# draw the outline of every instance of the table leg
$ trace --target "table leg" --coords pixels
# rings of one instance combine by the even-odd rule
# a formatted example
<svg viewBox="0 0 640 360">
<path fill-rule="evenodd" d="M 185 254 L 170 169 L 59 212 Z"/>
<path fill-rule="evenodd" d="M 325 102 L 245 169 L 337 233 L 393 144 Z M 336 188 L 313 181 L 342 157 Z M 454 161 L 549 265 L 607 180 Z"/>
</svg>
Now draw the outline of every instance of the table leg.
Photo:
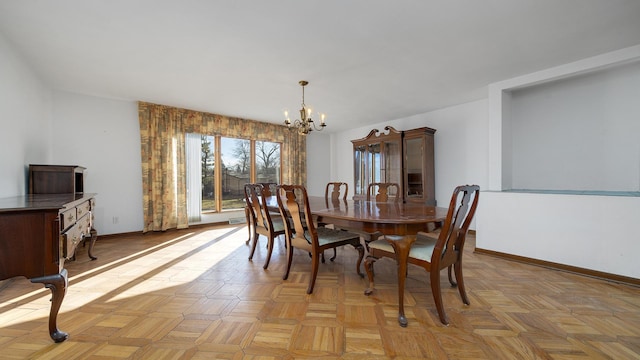
<svg viewBox="0 0 640 360">
<path fill-rule="evenodd" d="M 65 341 L 68 337 L 68 333 L 61 331 L 57 328 L 57 316 L 63 300 L 66 293 L 66 289 L 68 285 L 68 277 L 66 268 L 62 270 L 59 274 L 57 274 L 30 279 L 32 283 L 43 283 L 46 288 L 49 288 L 52 292 L 52 301 L 49 319 L 49 327 L 50 337 L 57 343 Z"/>
</svg>

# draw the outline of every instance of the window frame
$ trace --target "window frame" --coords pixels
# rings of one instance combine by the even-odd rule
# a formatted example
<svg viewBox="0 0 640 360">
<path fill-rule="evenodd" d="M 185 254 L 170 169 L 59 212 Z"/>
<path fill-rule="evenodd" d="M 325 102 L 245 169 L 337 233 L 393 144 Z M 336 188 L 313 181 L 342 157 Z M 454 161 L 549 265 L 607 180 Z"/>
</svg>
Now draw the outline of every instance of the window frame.
<svg viewBox="0 0 640 360">
<path fill-rule="evenodd" d="M 200 214 L 211 214 L 242 210 L 242 208 L 223 209 L 223 176 L 220 165 L 222 162 L 222 138 L 235 139 L 249 141 L 250 153 L 250 166 L 249 177 L 251 183 L 255 183 L 257 175 L 256 142 L 266 142 L 278 144 L 279 148 L 279 156 L 278 177 L 281 181 L 283 174 L 283 161 L 282 156 L 283 146 L 283 142 L 270 139 L 251 139 L 228 136 L 218 134 L 210 135 L 208 134 L 196 133 L 200 135 L 212 137 L 214 140 L 213 148 L 214 154 L 214 185 L 215 209 L 211 210 L 203 210 L 200 203 Z M 202 186 L 202 181 L 199 185 Z"/>
</svg>

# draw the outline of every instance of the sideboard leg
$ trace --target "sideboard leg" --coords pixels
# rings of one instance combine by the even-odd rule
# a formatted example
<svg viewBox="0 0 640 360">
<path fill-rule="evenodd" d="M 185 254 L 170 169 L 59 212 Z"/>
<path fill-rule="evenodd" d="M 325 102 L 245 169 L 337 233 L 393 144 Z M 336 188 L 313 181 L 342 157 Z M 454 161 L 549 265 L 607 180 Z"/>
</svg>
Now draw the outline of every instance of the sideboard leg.
<svg viewBox="0 0 640 360">
<path fill-rule="evenodd" d="M 89 256 L 91 260 L 95 260 L 98 258 L 92 255 L 93 248 L 97 239 L 97 232 L 96 230 L 92 228 L 90 231 L 91 236 L 90 237 L 90 243 L 88 251 L 88 256 Z"/>
<path fill-rule="evenodd" d="M 57 343 L 65 341 L 68 337 L 68 333 L 61 331 L 57 328 L 57 316 L 63 300 L 65 296 L 68 283 L 67 269 L 63 269 L 59 274 L 45 276 L 31 279 L 31 282 L 36 283 L 43 283 L 45 287 L 50 289 L 52 292 L 52 301 L 49 319 L 49 330 L 51 338 Z"/>
</svg>

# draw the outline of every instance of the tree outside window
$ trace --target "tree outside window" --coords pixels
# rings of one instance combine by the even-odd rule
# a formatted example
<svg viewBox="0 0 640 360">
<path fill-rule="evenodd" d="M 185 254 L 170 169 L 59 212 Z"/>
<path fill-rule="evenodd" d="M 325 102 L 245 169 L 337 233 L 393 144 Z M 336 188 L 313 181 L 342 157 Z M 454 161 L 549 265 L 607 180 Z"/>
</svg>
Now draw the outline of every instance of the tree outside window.
<svg viewBox="0 0 640 360">
<path fill-rule="evenodd" d="M 200 189 L 189 189 L 189 191 L 201 191 L 201 212 L 242 209 L 245 205 L 244 194 L 244 185 L 251 182 L 270 183 L 280 183 L 281 160 L 280 156 L 281 144 L 267 141 L 254 141 L 243 139 L 204 135 L 200 134 L 200 175 Z M 222 208 L 218 208 L 217 195 L 221 196 L 220 201 Z M 255 173 L 251 170 L 255 165 Z M 196 186 L 194 183 L 189 186 Z M 218 154 L 216 149 L 220 149 Z"/>
<path fill-rule="evenodd" d="M 280 144 L 266 141 L 255 141 L 256 153 L 256 182 L 261 183 L 280 183 Z"/>
</svg>

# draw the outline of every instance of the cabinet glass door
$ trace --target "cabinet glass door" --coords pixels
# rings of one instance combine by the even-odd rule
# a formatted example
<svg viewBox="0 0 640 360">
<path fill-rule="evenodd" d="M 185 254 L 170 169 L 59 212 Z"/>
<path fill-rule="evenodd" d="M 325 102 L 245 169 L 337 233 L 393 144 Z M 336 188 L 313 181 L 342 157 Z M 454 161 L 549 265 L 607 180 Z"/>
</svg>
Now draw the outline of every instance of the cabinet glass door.
<svg viewBox="0 0 640 360">
<path fill-rule="evenodd" d="M 405 194 L 405 198 L 422 198 L 424 194 L 423 193 L 424 188 L 423 184 L 424 164 L 423 154 L 424 154 L 422 138 L 415 138 L 411 139 L 405 139 L 405 162 L 407 177 L 406 176 Z"/>
<path fill-rule="evenodd" d="M 354 198 L 358 199 L 362 199 L 366 197 L 369 184 L 380 182 L 393 182 L 398 184 L 399 189 L 397 194 L 391 194 L 389 195 L 401 197 L 404 193 L 403 188 L 405 184 L 403 180 L 403 146 L 402 133 L 389 126 L 384 128 L 386 133 L 382 133 L 376 129 L 371 130 L 367 136 L 360 139 L 352 140 L 354 152 Z"/>
<path fill-rule="evenodd" d="M 383 169 L 381 165 L 381 145 L 382 144 L 378 143 L 368 145 L 368 153 L 369 159 L 368 163 L 370 164 L 369 172 L 368 183 L 375 182 L 380 182 L 380 180 L 383 176 Z"/>
<path fill-rule="evenodd" d="M 385 143 L 385 172 L 384 176 L 379 182 L 389 182 L 398 184 L 398 187 L 401 189 L 403 185 L 402 176 L 402 161 L 401 154 L 402 150 L 400 141 L 391 141 Z M 395 193 L 395 188 L 391 188 L 389 195 L 394 197 L 402 195 Z"/>
<path fill-rule="evenodd" d="M 360 195 L 365 194 L 367 183 L 366 160 L 366 147 L 363 145 L 359 146 L 354 146 L 354 182 L 355 180 L 354 193 L 356 195 Z"/>
</svg>

